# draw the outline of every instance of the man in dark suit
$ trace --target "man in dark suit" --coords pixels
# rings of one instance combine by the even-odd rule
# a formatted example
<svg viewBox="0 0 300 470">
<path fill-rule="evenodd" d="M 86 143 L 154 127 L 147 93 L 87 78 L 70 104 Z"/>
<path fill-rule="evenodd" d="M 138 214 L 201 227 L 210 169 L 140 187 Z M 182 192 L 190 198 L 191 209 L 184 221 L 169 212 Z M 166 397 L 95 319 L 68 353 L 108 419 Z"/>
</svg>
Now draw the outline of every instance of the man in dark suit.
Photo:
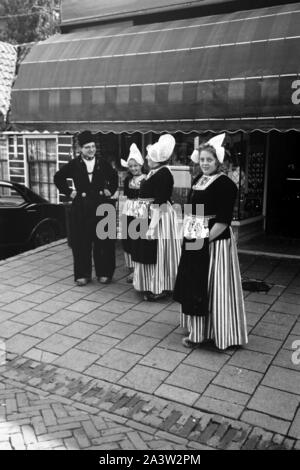
<svg viewBox="0 0 300 470">
<path fill-rule="evenodd" d="M 101 158 L 97 158 L 95 138 L 90 131 L 85 131 L 78 135 L 78 142 L 81 150 L 80 156 L 72 160 L 61 168 L 54 176 L 54 181 L 59 191 L 72 199 L 72 204 L 70 212 L 70 238 L 74 262 L 74 277 L 77 285 L 84 286 L 92 279 L 92 250 L 97 280 L 102 283 L 110 283 L 115 267 L 115 237 L 100 239 L 96 233 L 96 227 L 100 218 L 95 215 L 100 204 L 110 204 L 114 205 L 114 201 L 110 198 L 116 192 L 118 185 L 118 175 L 108 162 Z M 75 190 L 69 188 L 67 179 L 73 179 Z"/>
</svg>

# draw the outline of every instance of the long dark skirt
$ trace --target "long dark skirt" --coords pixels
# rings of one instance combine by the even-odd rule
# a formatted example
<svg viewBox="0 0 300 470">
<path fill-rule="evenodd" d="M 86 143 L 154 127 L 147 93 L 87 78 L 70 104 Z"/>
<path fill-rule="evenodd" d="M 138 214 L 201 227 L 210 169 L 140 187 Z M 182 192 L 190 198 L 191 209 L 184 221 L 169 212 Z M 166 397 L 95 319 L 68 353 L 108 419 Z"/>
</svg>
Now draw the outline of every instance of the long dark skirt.
<svg viewBox="0 0 300 470">
<path fill-rule="evenodd" d="M 182 308 L 180 319 L 181 326 L 188 329 L 189 333 L 189 338 L 192 342 L 199 343 L 208 340 L 213 340 L 216 346 L 220 349 L 224 349 L 234 345 L 245 345 L 248 341 L 246 319 L 238 257 L 235 240 L 230 228 L 230 238 L 212 242 L 209 247 L 210 255 L 208 282 L 209 314 L 207 317 L 191 315 L 189 311 Z M 200 278 L 196 277 L 196 285 Z"/>
</svg>

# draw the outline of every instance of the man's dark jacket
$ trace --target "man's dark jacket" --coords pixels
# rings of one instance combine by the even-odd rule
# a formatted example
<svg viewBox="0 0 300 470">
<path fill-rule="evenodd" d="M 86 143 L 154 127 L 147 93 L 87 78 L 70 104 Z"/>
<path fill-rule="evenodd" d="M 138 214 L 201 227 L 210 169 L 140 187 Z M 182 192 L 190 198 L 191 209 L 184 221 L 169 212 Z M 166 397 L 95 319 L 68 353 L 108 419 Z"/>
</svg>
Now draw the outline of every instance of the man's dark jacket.
<svg viewBox="0 0 300 470">
<path fill-rule="evenodd" d="M 101 158 L 96 158 L 92 180 L 90 183 L 86 165 L 81 156 L 79 156 L 62 167 L 54 176 L 54 181 L 60 193 L 64 194 L 69 197 L 72 191 L 72 189 L 68 187 L 67 179 L 72 179 L 77 193 L 76 199 L 82 197 L 99 204 L 108 200 L 108 198 L 104 196 L 104 189 L 108 189 L 112 195 L 116 192 L 118 185 L 118 177 L 117 173 L 105 159 Z"/>
</svg>

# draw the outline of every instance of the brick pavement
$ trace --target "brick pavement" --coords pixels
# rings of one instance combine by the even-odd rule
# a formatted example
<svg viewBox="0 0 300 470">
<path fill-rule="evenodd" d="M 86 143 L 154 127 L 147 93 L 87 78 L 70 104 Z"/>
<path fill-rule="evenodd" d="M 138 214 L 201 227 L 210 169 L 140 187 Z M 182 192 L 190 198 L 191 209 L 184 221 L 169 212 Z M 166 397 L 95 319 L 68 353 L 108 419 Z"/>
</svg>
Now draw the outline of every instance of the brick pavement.
<svg viewBox="0 0 300 470">
<path fill-rule="evenodd" d="M 300 339 L 300 262 L 247 255 L 240 256 L 241 268 L 244 278 L 264 280 L 272 286 L 268 293 L 245 293 L 250 340 L 246 347 L 219 352 L 207 347 L 189 351 L 181 345 L 182 331 L 178 326 L 178 306 L 169 299 L 156 303 L 146 303 L 127 283 L 122 253 L 118 253 L 116 274 L 113 284 L 103 286 L 94 282 L 83 288 L 73 286 L 71 253 L 66 243 L 58 243 L 0 262 L 0 336 L 6 352 L 6 360 L 0 369 L 0 449 L 71 448 L 161 449 L 246 448 L 300 448 L 300 366 L 292 362 L 293 342 Z"/>
</svg>

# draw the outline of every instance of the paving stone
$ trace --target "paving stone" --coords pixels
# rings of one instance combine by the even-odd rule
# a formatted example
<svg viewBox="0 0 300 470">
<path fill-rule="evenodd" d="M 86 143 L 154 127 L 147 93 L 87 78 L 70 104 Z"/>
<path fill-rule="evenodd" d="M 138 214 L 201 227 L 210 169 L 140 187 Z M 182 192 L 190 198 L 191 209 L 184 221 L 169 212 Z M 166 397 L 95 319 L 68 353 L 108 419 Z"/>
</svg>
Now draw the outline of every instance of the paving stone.
<svg viewBox="0 0 300 470">
<path fill-rule="evenodd" d="M 179 315 L 178 313 L 171 310 L 165 309 L 153 317 L 153 321 L 157 322 L 164 323 L 175 326 L 178 326 L 179 320 Z"/>
<path fill-rule="evenodd" d="M 188 406 L 193 406 L 196 401 L 199 397 L 199 394 L 194 392 L 190 391 L 177 387 L 171 385 L 163 384 L 154 392 L 156 396 L 181 403 L 183 403 Z"/>
<path fill-rule="evenodd" d="M 42 303 L 52 298 L 55 294 L 46 291 L 40 290 L 32 293 L 23 298 L 23 300 L 24 300 L 36 303 Z"/>
<path fill-rule="evenodd" d="M 260 320 L 264 315 L 260 314 L 256 314 L 251 312 L 247 312 L 247 317 L 246 315 L 247 321 L 247 326 L 255 326 Z"/>
<path fill-rule="evenodd" d="M 270 305 L 276 301 L 277 297 L 276 295 L 271 295 L 263 293 L 252 293 L 248 296 L 247 297 L 247 302 L 250 301 L 266 304 L 268 304 Z"/>
<path fill-rule="evenodd" d="M 21 322 L 19 323 L 24 323 L 25 325 L 30 326 L 34 325 L 47 318 L 48 321 L 49 314 L 44 312 L 40 312 L 35 310 L 31 310 L 26 312 L 25 312 L 14 317 L 14 321 Z"/>
<path fill-rule="evenodd" d="M 181 309 L 181 308 L 180 304 L 176 302 L 173 302 L 169 304 L 167 310 L 168 310 L 180 313 Z"/>
<path fill-rule="evenodd" d="M 129 310 L 123 314 L 118 316 L 118 321 L 121 322 L 138 326 L 142 325 L 148 321 L 153 317 L 153 314 L 151 313 L 142 312 L 137 310 Z"/>
<path fill-rule="evenodd" d="M 60 366 L 77 371 L 82 372 L 98 359 L 98 355 L 84 351 L 80 351 L 76 349 L 72 349 L 64 354 L 58 359 L 54 363 L 59 366 Z"/>
<path fill-rule="evenodd" d="M 36 437 L 34 431 L 32 427 L 28 425 L 25 425 L 21 426 L 25 444 L 28 445 L 34 443 L 36 443 Z"/>
<path fill-rule="evenodd" d="M 273 355 L 266 354 L 248 350 L 243 350 L 243 349 L 235 352 L 232 356 L 228 364 L 229 365 L 237 366 L 242 368 L 264 373 L 268 368 L 273 359 Z"/>
<path fill-rule="evenodd" d="M 85 296 L 85 300 L 96 302 L 99 304 L 104 304 L 114 299 L 116 294 L 110 292 L 106 292 L 102 290 L 91 293 L 91 294 Z"/>
<path fill-rule="evenodd" d="M 287 391 L 296 394 L 300 395 L 300 373 L 293 370 L 285 369 L 281 367 L 271 366 L 264 378 L 262 382 L 263 385 L 281 390 Z"/>
<path fill-rule="evenodd" d="M 56 417 L 51 409 L 47 408 L 49 409 L 45 409 L 41 410 L 42 416 L 43 416 L 43 420 L 46 426 L 55 426 L 57 425 L 57 421 Z M 52 438 L 56 437 L 57 436 L 52 436 Z"/>
<path fill-rule="evenodd" d="M 30 358 L 34 360 L 39 361 L 46 363 L 51 363 L 59 357 L 57 354 L 53 354 L 39 349 L 34 348 L 24 353 L 24 356 Z"/>
<path fill-rule="evenodd" d="M 65 353 L 68 350 L 75 346 L 79 341 L 78 339 L 63 335 L 59 334 L 55 334 L 38 344 L 39 345 L 39 349 L 54 353 L 61 354 Z"/>
<path fill-rule="evenodd" d="M 77 338 L 84 339 L 85 339 L 90 336 L 94 333 L 99 329 L 99 325 L 94 325 L 86 323 L 82 321 L 75 321 L 75 322 L 60 331 L 61 334 Z"/>
<path fill-rule="evenodd" d="M 298 350 L 298 346 L 299 336 L 297 335 L 291 335 L 293 334 L 289 335 L 285 342 L 283 346 L 284 349 L 287 349 L 291 351 L 297 348 Z"/>
<path fill-rule="evenodd" d="M 1 324 L 5 322 L 5 321 L 10 319 L 14 317 L 14 321 L 15 321 L 16 315 L 14 313 L 8 312 L 7 312 L 0 310 L 0 320 Z"/>
<path fill-rule="evenodd" d="M 67 450 L 78 450 L 80 448 L 76 439 L 72 438 L 66 438 L 68 439 L 64 439 L 64 443 L 66 447 Z"/>
<path fill-rule="evenodd" d="M 76 439 L 78 443 L 80 448 L 85 448 L 90 446 L 90 442 L 84 430 L 80 429 L 75 429 L 73 435 L 74 433 L 74 438 Z"/>
<path fill-rule="evenodd" d="M 286 434 L 290 425 L 290 422 L 275 418 L 270 416 L 266 414 L 253 411 L 246 411 L 241 415 L 241 420 L 247 423 L 264 428 L 264 429 L 282 434 Z"/>
<path fill-rule="evenodd" d="M 104 335 L 115 338 L 120 339 L 126 338 L 131 333 L 138 327 L 135 325 L 130 325 L 120 322 L 116 321 L 112 321 L 98 331 L 99 335 Z"/>
<path fill-rule="evenodd" d="M 26 329 L 24 330 L 24 334 L 32 336 L 36 338 L 45 339 L 52 335 L 60 330 L 61 330 L 62 326 L 60 325 L 56 325 L 56 324 L 45 321 L 40 321 L 42 322 L 37 323 L 33 326 Z"/>
<path fill-rule="evenodd" d="M 263 386 L 259 386 L 252 398 L 248 404 L 248 408 L 257 411 L 266 413 L 275 417 L 284 419 L 288 420 L 292 420 L 294 416 L 296 410 L 299 404 L 299 397 L 290 393 L 289 393 Z"/>
<path fill-rule="evenodd" d="M 20 292 L 13 290 L 6 290 L 2 292 L 0 290 L 1 295 L 0 296 L 1 302 L 3 305 L 14 301 L 19 299 L 24 296 L 24 294 Z M 29 298 L 28 300 L 30 300 Z"/>
<path fill-rule="evenodd" d="M 85 374 L 86 374 L 101 380 L 105 380 L 114 383 L 118 382 L 118 381 L 124 374 L 124 373 L 120 371 L 114 370 L 95 364 L 94 364 L 87 369 L 86 368 Z"/>
<path fill-rule="evenodd" d="M 51 292 L 55 294 L 59 294 L 63 292 L 71 290 L 69 285 L 62 284 L 61 282 L 56 282 L 50 285 L 42 287 L 44 291 Z M 39 287 L 40 289 L 40 286 Z"/>
<path fill-rule="evenodd" d="M 185 364 L 193 365 L 197 367 L 201 367 L 203 369 L 207 369 L 213 371 L 219 371 L 223 366 L 229 358 L 227 354 L 223 354 L 223 353 L 211 350 L 199 349 L 195 349 L 188 355 L 184 361 Z"/>
<path fill-rule="evenodd" d="M 266 353 L 271 355 L 275 355 L 280 348 L 281 348 L 282 342 L 278 340 L 263 337 L 254 335 L 251 333 L 248 344 L 243 347 L 246 349 L 251 350 L 259 352 Z"/>
<path fill-rule="evenodd" d="M 300 337 L 300 322 L 297 322 L 294 327 L 292 331 L 291 332 L 292 335 L 299 335 Z"/>
<path fill-rule="evenodd" d="M 297 357 L 296 356 L 297 361 L 293 360 L 293 352 L 290 352 L 292 351 L 285 349 L 281 349 L 273 361 L 272 365 L 280 366 L 284 368 L 294 370 L 300 372 L 300 360 L 299 353 Z M 295 350 L 294 353 L 296 352 Z"/>
<path fill-rule="evenodd" d="M 82 426 L 88 438 L 91 439 L 95 438 L 99 436 L 99 432 L 98 431 L 95 427 L 91 420 L 87 421 L 82 422 Z"/>
<path fill-rule="evenodd" d="M 300 410 L 299 408 L 292 423 L 291 429 L 290 427 L 288 434 L 288 435 L 296 439 L 300 439 Z"/>
<path fill-rule="evenodd" d="M 120 320 L 118 315 L 110 312 L 107 312 L 96 309 L 96 310 L 89 314 L 84 316 L 81 320 L 81 321 L 95 325 L 102 326 L 104 326 L 116 319 Z"/>
<path fill-rule="evenodd" d="M 168 371 L 173 371 L 178 365 L 186 357 L 183 353 L 172 351 L 166 351 L 166 349 L 155 347 L 149 353 L 144 356 L 140 362 L 140 364 L 149 366 Z"/>
<path fill-rule="evenodd" d="M 23 324 L 19 323 L 12 320 L 5 320 L 1 325 L 1 337 L 4 338 L 9 338 L 20 332 L 26 328 L 27 327 Z"/>
<path fill-rule="evenodd" d="M 35 309 L 39 311 L 44 312 L 51 314 L 57 313 L 58 312 L 62 310 L 68 306 L 68 303 L 54 300 L 49 300 L 47 301 L 42 303 L 37 306 L 38 305 L 34 304 Z"/>
<path fill-rule="evenodd" d="M 295 450 L 300 450 L 300 439 L 298 439 L 295 444 L 294 449 Z"/>
<path fill-rule="evenodd" d="M 263 318 L 263 321 L 273 323 L 279 326 L 282 325 L 287 327 L 291 327 L 295 322 L 295 316 L 293 315 L 285 314 L 278 312 L 269 311 L 266 314 Z"/>
<path fill-rule="evenodd" d="M 154 302 L 142 301 L 142 302 L 132 308 L 138 310 L 143 312 L 143 311 L 147 313 L 151 313 L 155 314 L 161 312 L 166 306 L 164 303 L 160 302 Z"/>
<path fill-rule="evenodd" d="M 95 334 L 91 336 L 86 340 L 81 342 L 75 347 L 78 349 L 97 354 L 101 356 L 111 349 L 117 344 L 118 344 L 119 340 L 114 338 L 110 338 L 105 336 Z"/>
<path fill-rule="evenodd" d="M 17 314 L 19 314 L 29 310 L 36 306 L 36 304 L 35 303 L 23 300 L 18 300 L 8 304 L 3 307 L 4 310 L 10 312 Z"/>
<path fill-rule="evenodd" d="M 137 365 L 127 373 L 119 382 L 120 385 L 149 393 L 153 393 L 162 383 L 166 378 L 169 374 L 167 372 L 140 365 Z"/>
<path fill-rule="evenodd" d="M 80 292 L 69 290 L 61 293 L 54 298 L 58 301 L 60 301 L 65 302 L 69 304 L 72 304 L 78 301 L 84 297 L 85 295 L 85 293 L 84 292 Z M 85 300 L 87 300 L 86 297 Z"/>
<path fill-rule="evenodd" d="M 278 325 L 273 324 L 268 322 L 260 321 L 260 323 L 252 330 L 252 334 L 265 337 L 283 340 L 287 337 L 290 330 L 290 326 Z"/>
<path fill-rule="evenodd" d="M 159 341 L 158 339 L 148 337 L 140 335 L 134 334 L 130 334 L 126 339 L 120 342 L 117 346 L 119 348 L 126 351 L 133 352 L 139 354 L 145 354 L 151 350 Z"/>
<path fill-rule="evenodd" d="M 297 305 L 300 305 L 300 295 L 291 294 L 285 293 L 280 297 L 280 301 Z M 300 289 L 299 290 L 300 292 Z"/>
<path fill-rule="evenodd" d="M 17 334 L 5 342 L 5 346 L 7 351 L 12 352 L 18 354 L 22 354 L 24 353 L 33 347 L 38 343 L 40 342 L 40 339 L 31 337 L 24 334 Z"/>
<path fill-rule="evenodd" d="M 213 372 L 202 369 L 190 365 L 180 364 L 175 370 L 168 378 L 166 382 L 168 384 L 183 388 L 199 393 L 203 392 L 207 386 L 214 378 L 216 374 Z"/>
<path fill-rule="evenodd" d="M 23 436 L 21 433 L 15 433 L 10 436 L 11 445 L 14 450 L 24 450 L 26 449 Z M 1 444 L 0 447 L 1 449 Z"/>
<path fill-rule="evenodd" d="M 237 367 L 226 365 L 217 376 L 213 381 L 213 384 L 223 386 L 227 388 L 247 393 L 253 393 L 259 383 L 264 376 L 260 373 L 244 369 Z"/>
<path fill-rule="evenodd" d="M 19 275 L 15 277 L 8 277 L 8 274 L 5 278 L 5 285 L 6 285 L 10 287 L 16 287 L 27 282 L 28 282 L 28 278 L 24 277 L 26 276 L 21 276 Z"/>
<path fill-rule="evenodd" d="M 41 289 L 41 286 L 32 282 L 28 282 L 28 283 L 21 285 L 15 287 L 15 290 L 24 294 L 29 294 L 38 290 Z"/>
<path fill-rule="evenodd" d="M 80 300 L 76 302 L 69 305 L 67 308 L 68 309 L 72 310 L 72 311 L 86 314 L 91 312 L 96 309 L 99 308 L 100 304 L 100 303 L 90 301 L 86 300 Z"/>
<path fill-rule="evenodd" d="M 83 317 L 83 314 L 64 309 L 55 314 L 49 315 L 48 314 L 47 321 L 50 322 L 55 323 L 64 326 L 66 326 Z M 36 312 L 39 313 L 41 312 Z"/>
<path fill-rule="evenodd" d="M 108 312 L 111 312 L 117 314 L 121 314 L 133 308 L 134 306 L 134 304 L 122 301 L 122 302 L 116 300 L 112 300 L 112 301 L 106 303 L 100 307 L 100 310 L 103 310 L 102 309 Z"/>
<path fill-rule="evenodd" d="M 202 396 L 194 405 L 194 407 L 206 411 L 211 412 L 232 418 L 238 419 L 245 407 L 226 401 L 220 400 L 206 396 Z"/>
<path fill-rule="evenodd" d="M 251 397 L 251 395 L 240 392 L 235 391 L 230 389 L 218 386 L 212 384 L 206 389 L 203 396 L 207 396 L 218 399 L 219 400 L 226 401 L 233 404 L 242 405 L 244 406 L 248 402 Z"/>
<path fill-rule="evenodd" d="M 245 302 L 245 306 L 246 312 L 250 312 L 260 314 L 265 314 L 266 312 L 270 307 L 268 304 L 255 302 L 250 301 L 246 300 Z"/>
<path fill-rule="evenodd" d="M 271 311 L 275 311 L 290 314 L 295 315 L 299 315 L 300 313 L 300 306 L 296 304 L 292 304 L 287 302 L 284 302 L 279 300 L 273 304 L 271 308 Z"/>
<path fill-rule="evenodd" d="M 116 300 L 121 301 L 123 301 L 135 304 L 136 305 L 140 303 L 141 303 L 142 299 L 140 293 L 136 291 L 133 289 L 131 289 L 122 294 L 117 297 L 116 296 Z"/>
<path fill-rule="evenodd" d="M 174 328 L 174 326 L 151 321 L 148 321 L 148 322 L 138 329 L 135 333 L 155 338 L 162 339 L 168 335 Z"/>
<path fill-rule="evenodd" d="M 132 287 L 128 284 L 124 285 L 119 283 L 114 283 L 114 282 L 112 283 L 104 286 L 103 291 L 104 292 L 109 292 L 113 293 L 117 295 L 120 295 L 125 292 L 131 289 Z"/>
<path fill-rule="evenodd" d="M 102 356 L 102 357 L 97 363 L 98 365 L 126 372 L 134 366 L 143 356 L 136 354 L 121 350 L 113 349 Z"/>
</svg>

